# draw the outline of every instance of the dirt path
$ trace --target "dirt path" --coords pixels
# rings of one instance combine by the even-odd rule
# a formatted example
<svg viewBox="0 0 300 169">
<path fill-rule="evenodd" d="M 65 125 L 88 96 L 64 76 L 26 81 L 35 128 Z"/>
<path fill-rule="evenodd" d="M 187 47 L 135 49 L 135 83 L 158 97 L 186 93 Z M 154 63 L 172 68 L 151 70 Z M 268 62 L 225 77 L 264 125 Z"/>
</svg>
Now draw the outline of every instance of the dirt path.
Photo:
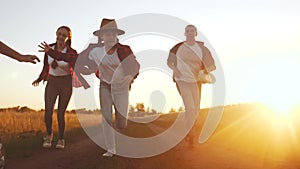
<svg viewBox="0 0 300 169">
<path fill-rule="evenodd" d="M 104 158 L 100 155 L 105 151 L 93 142 L 88 136 L 84 134 L 75 140 L 79 140 L 73 143 L 66 144 L 66 148 L 62 150 L 56 149 L 54 147 L 47 149 L 42 148 L 37 154 L 17 161 L 9 160 L 8 163 L 7 169 L 158 169 L 162 168 L 166 169 L 181 168 L 189 169 L 214 168 L 219 168 L 223 164 L 220 160 L 218 164 L 214 162 L 212 157 L 216 156 L 217 151 L 223 151 L 215 147 L 211 147 L 208 145 L 202 145 L 196 144 L 192 147 L 189 146 L 187 142 L 183 141 L 175 147 L 165 153 L 149 158 L 142 158 L 138 159 L 115 156 L 112 158 Z M 161 130 L 161 128 L 150 125 L 149 127 L 153 130 Z M 223 155 L 219 159 L 223 157 L 224 153 L 220 153 Z M 215 151 L 211 150 L 215 149 Z"/>
<path fill-rule="evenodd" d="M 40 153 L 30 157 L 22 159 L 23 160 L 18 161 L 14 161 L 8 160 L 8 162 L 7 169 L 68 169 L 73 167 L 75 163 L 86 160 L 91 156 L 95 156 L 95 155 L 98 151 L 102 151 L 96 144 L 85 135 L 84 137 L 83 135 L 81 140 L 71 144 L 67 144 L 65 148 L 65 149 L 62 150 L 56 149 L 53 147 L 49 149 L 42 149 Z"/>
<path fill-rule="evenodd" d="M 300 148 L 295 148 L 294 144 L 287 144 L 286 140 L 294 140 L 287 135 L 280 140 L 274 141 L 274 136 L 279 132 L 269 132 L 267 123 L 268 119 L 261 120 L 257 115 L 243 115 L 246 117 L 233 120 L 233 115 L 227 117 L 225 113 L 223 120 L 215 134 L 206 142 L 202 144 L 195 143 L 192 147 L 184 140 L 167 152 L 148 158 L 131 158 L 121 157 L 116 155 L 111 158 L 105 158 L 100 155 L 105 151 L 97 145 L 85 134 L 76 137 L 76 141 L 72 143 L 67 142 L 65 150 L 58 150 L 54 148 L 48 149 L 41 149 L 38 154 L 18 160 L 9 159 L 7 169 L 284 169 L 300 169 Z M 144 133 L 148 128 L 149 132 L 159 133 L 162 129 L 159 125 L 152 125 L 144 126 L 131 123 L 128 128 L 128 133 L 135 133 L 139 132 Z M 295 135 L 300 136 L 300 131 L 295 131 Z M 203 125 L 203 119 L 199 122 Z"/>
<path fill-rule="evenodd" d="M 239 152 L 224 146 L 218 142 L 212 141 L 205 144 L 196 144 L 192 147 L 185 141 L 183 141 L 167 152 L 153 157 L 137 159 L 115 156 L 112 158 L 104 158 L 100 156 L 104 151 L 87 136 L 83 135 L 78 141 L 66 145 L 66 149 L 60 150 L 56 149 L 53 147 L 49 149 L 41 149 L 40 153 L 17 161 L 8 161 L 7 169 L 172 169 L 176 168 L 181 169 L 181 168 L 188 169 L 220 169 L 224 168 L 237 169 L 249 169 L 256 168 L 254 169 L 266 168 L 266 165 L 270 167 L 270 165 L 264 161 L 264 159 L 256 157 L 250 154 L 247 154 L 241 151 Z M 276 168 L 273 163 L 271 168 Z"/>
</svg>

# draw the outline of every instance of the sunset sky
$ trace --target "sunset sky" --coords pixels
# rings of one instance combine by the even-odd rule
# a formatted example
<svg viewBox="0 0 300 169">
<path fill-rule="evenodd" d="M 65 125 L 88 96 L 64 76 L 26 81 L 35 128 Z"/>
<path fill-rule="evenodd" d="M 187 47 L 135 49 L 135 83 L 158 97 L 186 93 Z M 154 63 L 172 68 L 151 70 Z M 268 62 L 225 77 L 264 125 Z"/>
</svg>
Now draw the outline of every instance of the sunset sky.
<svg viewBox="0 0 300 169">
<path fill-rule="evenodd" d="M 281 0 L 267 0 L 263 1 L 253 0 L 239 1 L 235 0 L 227 1 L 209 0 L 169 1 L 154 0 L 150 1 L 104 1 L 100 0 L 74 1 L 68 0 L 38 1 L 30 0 L 26 1 L 8 0 L 2 0 L 0 8 L 1 20 L 0 39 L 21 53 L 34 54 L 43 60 L 43 53 L 38 53 L 38 44 L 43 41 L 50 43 L 55 42 L 55 30 L 62 25 L 67 25 L 73 30 L 73 47 L 80 53 L 94 38 L 92 32 L 98 29 L 102 18 L 113 18 L 122 20 L 136 14 L 151 13 L 168 15 L 181 19 L 198 27 L 200 34 L 198 38 L 200 40 L 205 37 L 217 55 L 216 59 L 221 64 L 225 80 L 225 104 L 232 104 L 244 102 L 263 102 L 284 111 L 300 104 L 300 81 L 298 73 L 300 72 L 300 32 L 300 1 L 292 0 L 285 1 Z M 0 107 L 10 107 L 19 105 L 39 109 L 44 107 L 43 95 L 45 86 L 41 82 L 39 87 L 34 87 L 30 84 L 37 78 L 42 68 L 42 63 L 35 64 L 21 63 L 1 55 L 0 61 L 1 72 Z M 130 98 L 131 103 L 151 101 L 150 95 L 160 90 L 163 97 L 158 99 L 166 105 L 161 111 L 168 111 L 171 107 L 178 108 L 182 103 L 171 78 L 165 73 L 156 70 L 148 71 L 144 70 L 134 84 Z M 141 39 L 137 38 L 121 41 L 131 46 L 134 52 L 141 52 L 153 49 L 158 49 L 166 52 L 177 42 L 168 38 L 156 36 L 141 36 Z M 202 106 L 210 106 L 212 85 L 205 85 Z M 96 108 L 89 100 L 81 105 L 76 105 L 73 97 L 68 109 L 84 107 Z M 90 99 L 98 104 L 98 89 L 94 88 Z M 73 92 L 85 93 L 83 89 L 77 89 Z M 98 83 L 97 79 L 93 79 L 94 83 Z M 181 31 L 183 36 L 184 26 Z M 166 63 L 165 59 L 160 61 Z M 156 93 L 158 98 L 160 93 Z"/>
</svg>

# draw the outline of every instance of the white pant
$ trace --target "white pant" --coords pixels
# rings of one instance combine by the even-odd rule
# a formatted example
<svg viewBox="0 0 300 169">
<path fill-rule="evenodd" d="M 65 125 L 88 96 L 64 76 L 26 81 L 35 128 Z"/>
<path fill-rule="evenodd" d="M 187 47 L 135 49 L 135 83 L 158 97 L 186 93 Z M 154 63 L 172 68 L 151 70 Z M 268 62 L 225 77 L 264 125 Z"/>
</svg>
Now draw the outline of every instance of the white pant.
<svg viewBox="0 0 300 169">
<path fill-rule="evenodd" d="M 185 125 L 187 128 L 187 130 L 190 130 L 193 126 L 195 122 L 197 115 L 198 111 L 200 108 L 200 104 L 201 88 L 201 84 L 193 83 L 189 83 L 182 81 L 177 81 L 178 89 L 182 98 L 185 108 Z M 193 134 L 194 134 L 192 130 L 191 132 Z"/>
<path fill-rule="evenodd" d="M 114 132 L 115 132 L 113 119 L 112 108 L 114 105 L 115 115 L 115 126 L 117 130 L 126 128 L 127 124 L 128 107 L 129 101 L 129 88 L 128 86 L 124 87 L 113 86 L 102 81 L 101 80 L 100 87 L 100 103 L 102 114 L 102 120 L 105 143 L 108 151 L 112 153 L 115 153 L 116 149 L 115 137 Z"/>
</svg>

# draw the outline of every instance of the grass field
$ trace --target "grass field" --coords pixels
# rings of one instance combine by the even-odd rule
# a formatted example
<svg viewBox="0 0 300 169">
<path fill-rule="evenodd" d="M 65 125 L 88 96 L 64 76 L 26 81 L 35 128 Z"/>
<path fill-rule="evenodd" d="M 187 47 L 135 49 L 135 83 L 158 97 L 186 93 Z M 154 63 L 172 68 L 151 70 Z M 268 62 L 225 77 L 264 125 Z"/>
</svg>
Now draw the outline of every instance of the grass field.
<svg viewBox="0 0 300 169">
<path fill-rule="evenodd" d="M 270 111 L 271 110 L 260 104 L 238 104 L 225 106 L 223 116 L 214 134 L 203 144 L 197 144 L 194 148 L 190 149 L 184 141 L 168 151 L 152 157 L 138 159 L 116 156 L 110 159 L 101 158 L 100 154 L 106 151 L 96 146 L 81 160 L 72 162 L 72 168 L 81 169 L 92 169 L 113 168 L 122 169 L 159 168 L 169 169 L 173 168 L 200 169 L 220 169 L 224 168 L 229 169 L 287 169 L 300 169 L 300 126 L 299 128 L 300 117 L 299 112 L 295 112 L 286 117 L 278 116 Z M 7 112 L 0 114 L 1 133 L 4 132 L 5 144 L 8 155 L 8 159 L 15 160 L 31 157 L 38 153 L 42 152 L 41 147 L 41 139 L 44 131 L 43 114 L 38 112 L 26 113 Z M 163 114 L 154 121 L 146 124 L 129 121 L 128 126 L 122 133 L 128 136 L 137 138 L 150 137 L 159 134 L 157 131 L 151 129 L 151 126 L 156 126 L 160 128 L 167 129 L 170 127 L 178 116 L 177 112 L 169 114 Z M 66 138 L 70 144 L 77 142 L 83 137 L 87 138 L 78 121 L 76 114 L 68 113 L 66 115 L 67 127 Z M 204 123 L 208 114 L 208 109 L 202 109 L 199 114 L 196 125 L 195 125 L 197 133 L 201 132 Z M 53 128 L 56 128 L 57 122 Z M 3 120 L 6 118 L 10 120 Z"/>
<path fill-rule="evenodd" d="M 41 147 L 42 139 L 45 133 L 44 113 L 39 111 L 22 112 L 10 111 L 5 112 L 0 112 L 0 127 L 1 139 L 5 146 L 6 153 L 8 157 L 13 159 L 24 158 L 29 157 L 39 152 Z M 73 113 L 66 113 L 65 120 L 66 118 L 66 136 L 71 142 L 76 140 L 76 135 L 80 134 L 84 134 L 84 132 L 81 128 L 79 121 L 78 123 L 77 115 Z M 57 138 L 57 126 L 56 111 L 53 115 L 53 126 L 54 134 Z"/>
<path fill-rule="evenodd" d="M 45 131 L 44 114 L 43 112 L 22 112 L 24 113 L 16 112 L 0 112 L 0 131 L 2 139 L 7 139 L 14 138 L 12 139 L 21 138 L 25 138 L 31 135 L 38 135 Z M 65 117 L 67 126 L 67 130 L 80 127 L 80 123 L 78 121 L 76 114 L 70 113 L 66 113 Z M 54 113 L 53 116 L 53 128 L 57 133 L 57 124 L 56 113 Z"/>
</svg>

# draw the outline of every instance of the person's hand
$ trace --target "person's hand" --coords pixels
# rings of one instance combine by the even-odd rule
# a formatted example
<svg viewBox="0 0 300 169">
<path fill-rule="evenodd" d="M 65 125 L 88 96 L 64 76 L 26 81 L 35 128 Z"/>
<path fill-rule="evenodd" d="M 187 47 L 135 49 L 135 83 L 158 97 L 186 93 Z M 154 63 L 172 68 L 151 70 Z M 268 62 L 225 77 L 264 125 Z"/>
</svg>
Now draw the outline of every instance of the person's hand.
<svg viewBox="0 0 300 169">
<path fill-rule="evenodd" d="M 33 81 L 32 85 L 35 87 L 38 86 L 40 81 L 38 79 L 34 81 Z"/>
<path fill-rule="evenodd" d="M 20 62 L 30 62 L 34 64 L 36 64 L 36 60 L 38 62 L 40 62 L 40 60 L 37 56 L 33 55 L 21 55 Z"/>
<path fill-rule="evenodd" d="M 39 51 L 39 52 L 43 52 L 47 53 L 51 48 L 45 41 L 43 42 L 39 45 L 37 46 L 41 48 Z"/>
</svg>

